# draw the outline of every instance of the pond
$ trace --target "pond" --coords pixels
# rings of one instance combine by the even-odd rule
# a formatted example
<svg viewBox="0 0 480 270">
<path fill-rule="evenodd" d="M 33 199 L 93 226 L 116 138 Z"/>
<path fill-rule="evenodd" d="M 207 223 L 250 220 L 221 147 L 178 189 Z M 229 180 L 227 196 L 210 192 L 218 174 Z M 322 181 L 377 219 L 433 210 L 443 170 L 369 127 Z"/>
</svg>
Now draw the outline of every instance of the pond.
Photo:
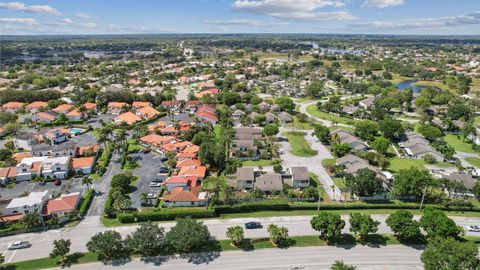
<svg viewBox="0 0 480 270">
<path fill-rule="evenodd" d="M 396 84 L 396 87 L 401 91 L 405 90 L 407 88 L 411 88 L 413 93 L 418 93 L 424 88 L 430 87 L 428 86 L 423 85 L 419 85 L 413 84 L 417 81 L 415 80 L 406 80 Z M 433 88 L 435 88 L 434 86 Z"/>
</svg>

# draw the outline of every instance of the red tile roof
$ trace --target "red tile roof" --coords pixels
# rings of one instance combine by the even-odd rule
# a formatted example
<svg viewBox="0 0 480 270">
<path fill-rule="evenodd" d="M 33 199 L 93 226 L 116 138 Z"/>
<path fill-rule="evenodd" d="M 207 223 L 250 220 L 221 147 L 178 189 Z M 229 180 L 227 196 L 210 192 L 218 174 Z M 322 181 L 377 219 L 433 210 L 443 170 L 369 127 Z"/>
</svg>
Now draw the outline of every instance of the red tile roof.
<svg viewBox="0 0 480 270">
<path fill-rule="evenodd" d="M 66 196 L 50 200 L 46 203 L 43 209 L 43 214 L 46 215 L 51 215 L 52 213 L 61 212 L 66 212 L 74 210 L 77 203 L 80 197 L 78 193 L 74 195 Z"/>
</svg>

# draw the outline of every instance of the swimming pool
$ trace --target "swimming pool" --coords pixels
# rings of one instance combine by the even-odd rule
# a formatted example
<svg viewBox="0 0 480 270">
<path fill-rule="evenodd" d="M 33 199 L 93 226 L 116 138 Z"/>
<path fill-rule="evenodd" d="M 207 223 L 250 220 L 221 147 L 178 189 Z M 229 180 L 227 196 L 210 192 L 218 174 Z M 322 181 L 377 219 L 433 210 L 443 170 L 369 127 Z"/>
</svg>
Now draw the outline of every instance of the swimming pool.
<svg viewBox="0 0 480 270">
<path fill-rule="evenodd" d="M 77 134 L 77 133 L 81 133 L 85 130 L 83 129 L 75 128 L 71 128 L 70 131 L 70 133 Z"/>
</svg>

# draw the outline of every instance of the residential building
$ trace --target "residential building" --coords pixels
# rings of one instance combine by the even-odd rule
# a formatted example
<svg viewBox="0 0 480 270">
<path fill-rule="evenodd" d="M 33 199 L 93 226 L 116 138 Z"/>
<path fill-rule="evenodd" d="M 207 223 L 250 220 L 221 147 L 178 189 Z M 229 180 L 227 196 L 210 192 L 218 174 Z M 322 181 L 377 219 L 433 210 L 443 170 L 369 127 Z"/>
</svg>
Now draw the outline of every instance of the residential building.
<svg viewBox="0 0 480 270">
<path fill-rule="evenodd" d="M 87 175 L 92 173 L 95 162 L 95 157 L 82 157 L 78 158 L 72 158 L 72 168 L 76 175 Z"/>
<path fill-rule="evenodd" d="M 132 125 L 142 120 L 140 117 L 135 114 L 131 112 L 124 112 L 126 113 L 119 114 L 117 118 L 113 121 L 118 124 L 125 123 L 128 125 Z"/>
<path fill-rule="evenodd" d="M 1 106 L 2 111 L 7 112 L 11 112 L 13 113 L 18 111 L 24 107 L 25 105 L 25 103 L 19 102 L 8 102 Z"/>
<path fill-rule="evenodd" d="M 58 117 L 58 113 L 57 113 L 53 111 L 46 111 L 44 112 L 38 112 L 33 118 L 35 122 L 44 123 L 50 123 L 55 121 Z"/>
<path fill-rule="evenodd" d="M 283 190 L 283 181 L 282 176 L 281 174 L 271 173 L 266 173 L 268 174 L 263 174 L 255 179 L 255 187 L 264 192 L 279 192 Z"/>
<path fill-rule="evenodd" d="M 59 217 L 65 216 L 78 208 L 81 200 L 80 192 L 75 192 L 73 193 L 63 194 L 59 197 L 54 199 L 48 200 L 44 205 L 42 209 L 42 213 L 44 216 Z"/>
<path fill-rule="evenodd" d="M 67 178 L 69 169 L 70 169 L 69 164 L 70 166 L 70 157 L 68 156 L 63 156 L 59 157 L 55 157 L 49 158 L 41 162 L 42 170 L 42 176 L 46 179 L 58 179 L 62 180 Z"/>
<path fill-rule="evenodd" d="M 35 134 L 31 133 L 23 132 L 21 132 L 16 135 L 16 136 L 13 140 L 13 141 L 15 148 L 23 149 L 28 151 L 32 150 L 33 145 L 37 142 Z"/>
<path fill-rule="evenodd" d="M 36 101 L 31 103 L 26 106 L 26 109 L 29 113 L 34 114 L 38 112 L 39 112 L 39 110 L 48 106 L 48 103 L 46 102 L 40 101 Z"/>
<path fill-rule="evenodd" d="M 112 114 L 117 115 L 121 113 L 124 109 L 129 107 L 127 103 L 121 102 L 109 102 L 107 106 L 108 112 L 110 114 Z"/>
<path fill-rule="evenodd" d="M 40 213 L 43 209 L 43 205 L 49 200 L 48 194 L 48 190 L 37 192 L 30 192 L 26 197 L 20 197 L 12 199 L 2 212 L 2 215 L 21 214 L 26 214 L 34 212 Z"/>
<path fill-rule="evenodd" d="M 338 139 L 341 144 L 349 144 L 352 150 L 357 150 L 364 151 L 368 149 L 368 145 L 360 139 L 357 137 L 341 129 L 338 129 L 331 132 L 332 136 L 338 136 Z"/>
<path fill-rule="evenodd" d="M 286 173 L 283 177 L 283 181 L 295 189 L 300 188 L 305 188 L 310 186 L 310 178 L 308 168 L 304 166 L 298 166 L 296 167 L 292 167 L 288 168 Z"/>
<path fill-rule="evenodd" d="M 207 203 L 207 192 L 201 192 L 201 186 L 197 186 L 189 188 L 177 187 L 163 195 L 163 201 L 165 207 L 178 207 L 199 206 L 205 206 Z"/>
</svg>

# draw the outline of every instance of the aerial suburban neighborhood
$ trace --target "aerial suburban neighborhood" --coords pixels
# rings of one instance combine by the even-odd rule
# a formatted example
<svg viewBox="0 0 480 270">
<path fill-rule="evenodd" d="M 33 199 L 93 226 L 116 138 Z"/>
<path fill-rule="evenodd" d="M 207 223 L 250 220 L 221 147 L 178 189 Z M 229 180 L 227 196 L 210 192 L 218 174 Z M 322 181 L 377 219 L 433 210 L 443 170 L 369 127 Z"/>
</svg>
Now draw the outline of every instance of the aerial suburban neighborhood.
<svg viewBox="0 0 480 270">
<path fill-rule="evenodd" d="M 249 0 L 214 1 L 144 2 L 137 4 L 152 25 L 148 27 L 129 26 L 101 25 L 106 18 L 125 12 L 126 0 L 106 16 L 104 3 L 95 3 L 99 13 L 88 14 L 71 10 L 83 7 L 78 3 L 54 6 L 36 1 L 0 3 L 0 59 L 0 267 L 7 269 L 117 269 L 324 269 L 341 270 L 364 269 L 480 269 L 480 181 L 480 40 L 478 33 L 480 4 L 472 0 L 456 6 L 448 1 L 416 3 L 406 0 L 325 1 Z M 446 13 L 411 18 L 403 13 L 401 21 L 369 21 L 361 16 L 384 17 L 375 10 L 393 15 L 394 8 L 432 8 L 438 4 Z M 190 14 L 196 8 L 209 14 L 224 7 L 228 16 L 243 14 L 247 19 L 202 19 L 194 24 L 191 18 L 179 13 L 181 8 Z M 150 8 L 173 12 L 167 16 L 183 30 L 155 30 Z M 329 21 L 322 27 L 311 23 Z"/>
</svg>

